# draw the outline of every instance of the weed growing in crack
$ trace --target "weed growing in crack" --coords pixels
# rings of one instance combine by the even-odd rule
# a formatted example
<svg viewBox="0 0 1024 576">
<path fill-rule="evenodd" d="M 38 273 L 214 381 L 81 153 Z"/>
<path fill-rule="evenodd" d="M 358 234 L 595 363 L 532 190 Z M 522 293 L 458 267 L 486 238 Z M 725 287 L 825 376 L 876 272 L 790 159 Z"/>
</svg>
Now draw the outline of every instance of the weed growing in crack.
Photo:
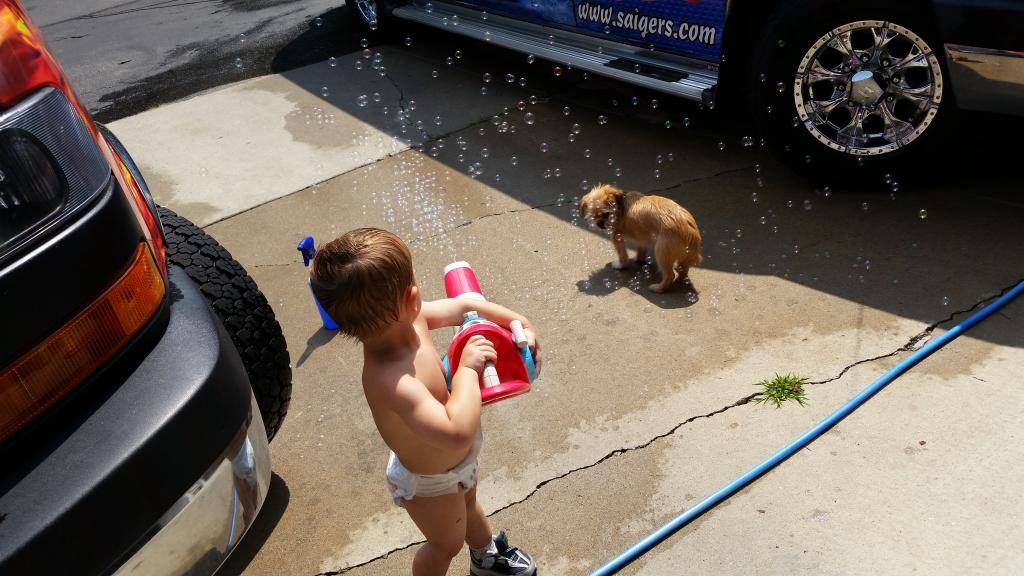
<svg viewBox="0 0 1024 576">
<path fill-rule="evenodd" d="M 806 404 L 807 398 L 803 386 L 808 383 L 808 378 L 788 374 L 783 376 L 777 375 L 772 379 L 765 379 L 758 383 L 764 389 L 753 396 L 752 401 L 759 404 L 774 404 L 775 408 L 780 408 L 783 402 L 790 401 L 795 401 L 802 406 Z"/>
</svg>

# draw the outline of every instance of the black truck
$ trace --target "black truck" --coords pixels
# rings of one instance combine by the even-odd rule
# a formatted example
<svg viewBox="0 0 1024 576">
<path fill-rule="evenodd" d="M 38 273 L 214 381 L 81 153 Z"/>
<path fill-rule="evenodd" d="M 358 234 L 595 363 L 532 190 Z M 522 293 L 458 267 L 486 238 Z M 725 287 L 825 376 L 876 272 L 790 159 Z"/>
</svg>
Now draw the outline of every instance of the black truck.
<svg viewBox="0 0 1024 576">
<path fill-rule="evenodd" d="M 91 119 L 17 0 L 0 0 L 0 575 L 213 574 L 251 524 L 266 496 L 270 477 L 269 442 L 287 412 L 291 389 L 291 370 L 284 336 L 265 297 L 239 263 L 209 235 L 169 210 L 156 206 L 135 163 L 114 135 Z"/>
</svg>

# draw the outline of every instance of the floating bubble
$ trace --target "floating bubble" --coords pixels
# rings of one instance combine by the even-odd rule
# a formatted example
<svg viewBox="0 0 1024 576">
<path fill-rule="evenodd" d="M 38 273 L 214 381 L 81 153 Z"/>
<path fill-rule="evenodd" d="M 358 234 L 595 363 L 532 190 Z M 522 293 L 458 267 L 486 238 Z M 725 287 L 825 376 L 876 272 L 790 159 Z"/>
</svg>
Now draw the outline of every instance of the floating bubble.
<svg viewBox="0 0 1024 576">
<path fill-rule="evenodd" d="M 659 105 L 659 103 L 657 99 L 652 99 L 650 103 L 652 109 L 657 109 Z"/>
<path fill-rule="evenodd" d="M 527 81 L 525 77 L 520 77 L 518 81 L 518 85 L 521 87 L 525 87 L 527 83 Z"/>
<path fill-rule="evenodd" d="M 622 175 L 622 171 L 623 172 L 621 167 L 616 166 L 614 169 L 614 173 L 616 177 L 620 177 Z"/>
<path fill-rule="evenodd" d="M 571 128 L 571 132 L 574 134 L 580 134 L 582 129 L 581 125 L 578 123 L 574 123 Z"/>
<path fill-rule="evenodd" d="M 781 81 L 778 81 L 776 85 L 776 91 L 779 93 L 783 93 L 785 90 L 785 83 Z"/>
<path fill-rule="evenodd" d="M 682 123 L 684 127 L 689 127 L 691 122 L 690 118 L 688 116 L 684 116 L 682 120 Z"/>
<path fill-rule="evenodd" d="M 808 211 L 812 209 L 812 204 L 810 200 L 806 199 L 803 202 L 803 210 Z"/>
<path fill-rule="evenodd" d="M 927 218 L 928 217 L 928 213 L 926 209 L 920 209 L 918 213 L 918 217 L 923 220 Z"/>
<path fill-rule="evenodd" d="M 888 173 L 887 172 L 884 176 L 883 181 L 887 184 L 891 184 L 893 180 L 892 174 Z"/>
<path fill-rule="evenodd" d="M 661 175 L 661 171 L 659 169 L 655 169 L 654 171 L 654 175 L 655 179 L 660 179 Z"/>
<path fill-rule="evenodd" d="M 241 69 L 243 66 L 243 62 L 241 58 L 235 58 L 234 63 L 236 68 Z"/>
<path fill-rule="evenodd" d="M 561 169 L 556 167 L 554 170 L 554 176 L 556 177 L 560 177 L 561 175 Z"/>
<path fill-rule="evenodd" d="M 719 141 L 718 145 L 717 146 L 720 151 L 724 151 L 726 148 L 726 144 L 723 142 L 725 141 Z"/>
<path fill-rule="evenodd" d="M 528 125 L 533 125 L 535 121 L 535 117 L 533 113 L 532 112 L 528 112 L 524 114 L 524 122 Z"/>
<path fill-rule="evenodd" d="M 864 212 L 865 211 L 869 210 L 870 207 L 868 202 L 864 202 L 861 204 L 861 208 Z"/>
<path fill-rule="evenodd" d="M 239 36 L 239 39 L 240 43 L 244 43 L 246 39 L 246 37 L 245 33 L 241 33 Z"/>
<path fill-rule="evenodd" d="M 666 129 L 670 129 L 672 128 L 672 124 L 670 120 L 666 120 L 664 123 L 664 125 Z"/>
<path fill-rule="evenodd" d="M 542 153 L 546 153 L 549 149 L 549 145 L 545 142 L 542 142 L 539 147 L 539 148 Z"/>
<path fill-rule="evenodd" d="M 831 187 L 827 185 L 823 187 L 822 192 L 825 198 L 831 197 L 832 193 L 832 191 Z"/>
<path fill-rule="evenodd" d="M 318 16 L 318 17 L 315 18 L 313 22 L 315 26 L 319 27 L 322 26 L 323 22 L 322 18 Z"/>
<path fill-rule="evenodd" d="M 807 164 L 811 163 L 812 159 L 811 155 L 807 154 L 809 155 L 805 155 L 803 159 L 804 159 L 805 164 Z"/>
<path fill-rule="evenodd" d="M 492 78 L 492 76 L 489 72 L 485 72 L 482 77 L 483 82 L 487 83 L 491 82 Z"/>
<path fill-rule="evenodd" d="M 482 95 L 486 95 L 488 92 L 488 90 L 486 86 L 481 86 L 480 89 L 480 94 Z"/>
<path fill-rule="evenodd" d="M 461 59 L 462 55 L 462 54 L 461 50 L 456 50 L 454 54 L 455 59 Z"/>
<path fill-rule="evenodd" d="M 320 90 L 320 92 L 321 96 L 326 98 L 329 94 L 329 90 L 327 86 L 322 86 Z"/>
<path fill-rule="evenodd" d="M 482 147 L 480 151 L 480 155 L 485 158 L 489 156 L 489 149 L 485 147 Z"/>
<path fill-rule="evenodd" d="M 740 229 L 736 229 L 735 234 L 736 237 L 738 238 L 742 237 L 742 230 Z"/>
<path fill-rule="evenodd" d="M 585 149 L 583 153 L 584 157 L 588 158 L 591 157 L 592 154 L 590 149 Z"/>
<path fill-rule="evenodd" d="M 612 166 L 614 163 L 614 162 L 613 158 L 608 158 L 606 162 L 608 166 Z"/>
<path fill-rule="evenodd" d="M 780 48 L 785 46 L 785 40 L 781 39 L 779 39 L 777 43 Z"/>
<path fill-rule="evenodd" d="M 330 67 L 336 67 L 337 65 L 337 61 L 336 57 L 331 56 L 328 60 L 328 63 Z"/>
<path fill-rule="evenodd" d="M 794 245 L 792 249 L 792 250 L 794 254 L 798 254 L 800 251 L 800 246 L 798 245 Z"/>
<path fill-rule="evenodd" d="M 761 166 L 759 163 L 755 163 L 754 168 L 754 172 L 756 173 L 760 173 L 761 171 Z"/>
<path fill-rule="evenodd" d="M 538 100 L 537 96 L 531 94 L 528 100 L 531 105 L 533 105 L 537 104 Z"/>
<path fill-rule="evenodd" d="M 553 69 L 553 74 L 556 76 L 561 76 L 563 72 L 562 68 L 556 65 Z"/>
<path fill-rule="evenodd" d="M 764 182 L 763 178 L 759 177 L 757 177 L 756 180 L 756 184 L 758 187 L 762 187 L 764 186 Z"/>
<path fill-rule="evenodd" d="M 506 82 L 511 84 L 515 82 L 515 75 L 511 73 L 507 73 L 505 77 Z"/>
<path fill-rule="evenodd" d="M 569 116 L 571 113 L 571 109 L 569 106 L 565 106 L 564 108 L 563 106 L 562 112 L 564 116 Z"/>
<path fill-rule="evenodd" d="M 762 225 L 767 223 L 767 217 L 763 216 L 762 215 L 759 219 L 759 221 Z"/>
<path fill-rule="evenodd" d="M 371 31 L 373 31 L 377 30 L 378 26 L 378 22 L 376 19 L 368 22 L 368 25 Z"/>
<path fill-rule="evenodd" d="M 363 37 L 360 41 L 360 45 L 362 48 L 366 48 L 369 46 L 369 42 L 367 38 Z"/>
<path fill-rule="evenodd" d="M 900 191 L 900 185 L 898 182 L 894 181 L 890 184 L 890 188 L 894 193 Z"/>
<path fill-rule="evenodd" d="M 599 125 L 603 125 L 607 124 L 608 120 L 607 116 L 603 115 L 599 115 L 597 118 L 597 121 Z"/>
<path fill-rule="evenodd" d="M 455 63 L 454 62 L 453 58 L 449 56 L 445 59 L 445 63 L 449 66 L 451 66 Z"/>
<path fill-rule="evenodd" d="M 409 36 L 404 37 L 404 42 L 403 42 L 406 47 L 411 47 L 411 46 L 413 42 L 412 38 Z"/>
<path fill-rule="evenodd" d="M 532 65 L 535 61 L 536 57 L 532 54 L 528 54 L 526 58 L 527 63 Z"/>
<path fill-rule="evenodd" d="M 435 69 L 436 70 L 432 70 L 431 74 L 432 78 L 436 78 L 435 79 L 439 77 L 439 71 Z"/>
<path fill-rule="evenodd" d="M 518 158 L 517 156 L 513 156 L 510 158 L 510 162 L 513 166 L 517 166 L 518 164 Z"/>
<path fill-rule="evenodd" d="M 369 102 L 369 100 L 368 96 L 364 94 L 365 95 L 361 95 L 357 98 L 357 102 L 358 106 L 363 107 L 367 106 Z"/>
<path fill-rule="evenodd" d="M 485 41 L 490 42 L 491 40 L 491 32 L 489 31 L 485 31 L 484 33 L 484 37 Z"/>
<path fill-rule="evenodd" d="M 442 118 L 440 115 L 436 115 L 434 118 L 434 124 L 440 126 L 442 123 Z"/>
<path fill-rule="evenodd" d="M 942 301 L 942 305 L 944 306 L 948 306 L 950 302 L 950 300 L 948 296 L 943 296 Z"/>
<path fill-rule="evenodd" d="M 379 92 L 375 92 L 372 94 L 372 98 L 374 102 L 380 102 L 382 98 L 380 93 Z"/>
<path fill-rule="evenodd" d="M 742 146 L 747 148 L 752 147 L 754 143 L 754 141 L 753 137 L 749 136 L 743 136 L 741 139 Z"/>
<path fill-rule="evenodd" d="M 580 184 L 580 189 L 585 191 L 590 189 L 590 184 L 588 180 L 582 180 Z"/>
</svg>

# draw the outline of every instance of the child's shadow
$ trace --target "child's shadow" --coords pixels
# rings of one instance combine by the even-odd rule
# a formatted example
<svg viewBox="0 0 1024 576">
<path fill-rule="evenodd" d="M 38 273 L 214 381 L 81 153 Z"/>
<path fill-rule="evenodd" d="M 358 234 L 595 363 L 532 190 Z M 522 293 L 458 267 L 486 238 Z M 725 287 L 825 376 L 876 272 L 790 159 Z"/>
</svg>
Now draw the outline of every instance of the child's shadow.
<svg viewBox="0 0 1024 576">
<path fill-rule="evenodd" d="M 687 308 L 699 302 L 699 294 L 688 278 L 678 280 L 664 293 L 659 294 L 651 291 L 648 286 L 658 280 L 659 274 L 655 266 L 648 265 L 641 268 L 638 264 L 634 263 L 631 267 L 623 270 L 616 270 L 609 264 L 591 272 L 589 279 L 577 281 L 577 287 L 580 292 L 595 296 L 606 296 L 622 288 L 626 288 L 643 297 L 653 304 L 663 309 L 676 309 Z"/>
</svg>

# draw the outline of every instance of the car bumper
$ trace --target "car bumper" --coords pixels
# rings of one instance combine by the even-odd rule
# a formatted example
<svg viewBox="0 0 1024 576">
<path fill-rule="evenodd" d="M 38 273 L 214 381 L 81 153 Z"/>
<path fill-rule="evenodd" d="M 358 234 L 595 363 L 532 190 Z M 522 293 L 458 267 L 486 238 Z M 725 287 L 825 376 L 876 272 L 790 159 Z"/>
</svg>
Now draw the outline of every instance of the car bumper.
<svg viewBox="0 0 1024 576">
<path fill-rule="evenodd" d="M 115 576 L 167 575 L 187 574 L 191 576 L 211 575 L 218 569 L 255 518 L 266 496 L 270 478 L 270 464 L 268 440 L 253 397 L 249 421 L 240 428 L 236 437 L 242 442 L 232 442 L 214 464 L 167 512 L 154 526 L 147 541 L 115 572 Z"/>
<path fill-rule="evenodd" d="M 169 268 L 168 301 L 162 322 L 159 318 L 65 404 L 52 410 L 29 446 L 15 446 L 0 469 L 0 574 L 185 574 L 212 574 L 254 517 L 266 494 L 270 472 L 265 432 L 239 354 L 193 282 L 179 268 Z"/>
</svg>

